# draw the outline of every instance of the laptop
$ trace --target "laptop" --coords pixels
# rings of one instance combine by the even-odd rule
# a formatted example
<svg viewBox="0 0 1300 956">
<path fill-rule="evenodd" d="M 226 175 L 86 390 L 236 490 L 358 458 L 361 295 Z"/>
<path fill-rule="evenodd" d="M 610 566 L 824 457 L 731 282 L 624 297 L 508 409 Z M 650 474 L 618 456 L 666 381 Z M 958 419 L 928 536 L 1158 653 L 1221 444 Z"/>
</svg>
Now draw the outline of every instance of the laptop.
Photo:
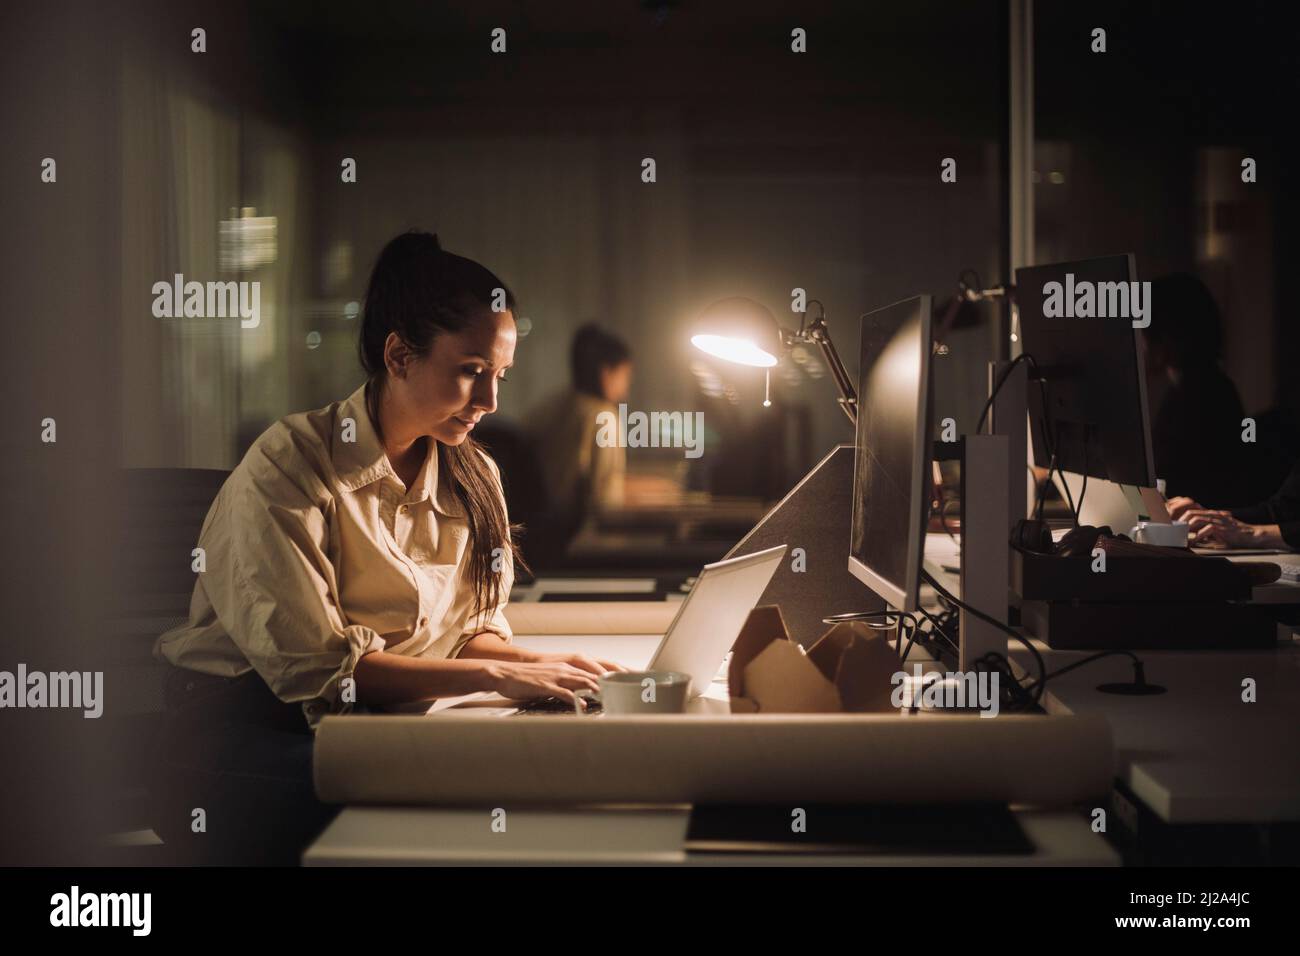
<svg viewBox="0 0 1300 956">
<path fill-rule="evenodd" d="M 781 545 L 750 554 L 706 565 L 678 610 L 645 670 L 675 670 L 691 676 L 689 699 L 695 699 L 707 692 L 751 611 L 755 607 L 784 557 L 787 546 Z M 573 705 L 556 698 L 544 698 L 521 706 L 513 714 L 574 714 Z M 583 695 L 590 709 L 600 698 Z"/>
</svg>

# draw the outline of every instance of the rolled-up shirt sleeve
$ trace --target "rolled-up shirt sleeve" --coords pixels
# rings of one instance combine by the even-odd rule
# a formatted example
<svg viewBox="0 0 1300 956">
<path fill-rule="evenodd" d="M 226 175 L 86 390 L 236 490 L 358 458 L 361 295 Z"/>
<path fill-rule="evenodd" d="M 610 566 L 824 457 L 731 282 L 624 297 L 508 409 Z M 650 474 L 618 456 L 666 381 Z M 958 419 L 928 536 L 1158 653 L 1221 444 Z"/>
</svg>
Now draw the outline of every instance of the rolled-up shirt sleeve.
<svg viewBox="0 0 1300 956">
<path fill-rule="evenodd" d="M 457 641 L 451 657 L 458 657 L 470 640 L 477 635 L 483 633 L 493 633 L 507 643 L 511 643 L 513 635 L 509 624 L 503 612 L 506 602 L 502 601 L 494 610 L 492 615 L 472 617 Z"/>
<path fill-rule="evenodd" d="M 303 488 L 264 451 L 254 448 L 221 504 L 232 511 L 218 526 L 227 529 L 227 538 L 209 558 L 205 584 L 219 621 L 251 665 L 283 702 L 302 702 L 307 722 L 313 727 L 325 713 L 348 713 L 356 704 L 356 683 L 349 683 L 358 660 L 367 653 L 384 649 L 384 639 L 371 628 L 347 623 L 341 611 L 336 570 L 328 557 L 332 501 L 324 489 Z"/>
<path fill-rule="evenodd" d="M 1297 462 L 1280 488 L 1267 500 L 1255 505 L 1231 509 L 1231 514 L 1239 520 L 1249 524 L 1277 524 L 1284 542 L 1293 549 L 1300 550 L 1300 462 Z"/>
</svg>

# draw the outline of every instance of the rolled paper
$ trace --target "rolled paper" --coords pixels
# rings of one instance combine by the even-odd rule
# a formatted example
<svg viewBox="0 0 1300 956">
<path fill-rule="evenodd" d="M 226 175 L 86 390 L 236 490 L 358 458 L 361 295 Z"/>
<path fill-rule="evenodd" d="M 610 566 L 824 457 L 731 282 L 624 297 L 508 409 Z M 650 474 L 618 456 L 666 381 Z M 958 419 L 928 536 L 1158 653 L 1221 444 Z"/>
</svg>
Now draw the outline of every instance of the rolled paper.
<svg viewBox="0 0 1300 956">
<path fill-rule="evenodd" d="M 345 715 L 324 717 L 317 731 L 314 764 L 316 790 L 323 801 L 347 804 L 465 805 L 563 805 L 609 803 L 952 803 L 985 802 L 1057 807 L 1103 797 L 1113 786 L 1115 755 L 1109 724 L 1100 716 L 1003 715 L 993 718 L 945 714 L 841 714 L 488 717 L 450 714 L 434 716 Z"/>
</svg>

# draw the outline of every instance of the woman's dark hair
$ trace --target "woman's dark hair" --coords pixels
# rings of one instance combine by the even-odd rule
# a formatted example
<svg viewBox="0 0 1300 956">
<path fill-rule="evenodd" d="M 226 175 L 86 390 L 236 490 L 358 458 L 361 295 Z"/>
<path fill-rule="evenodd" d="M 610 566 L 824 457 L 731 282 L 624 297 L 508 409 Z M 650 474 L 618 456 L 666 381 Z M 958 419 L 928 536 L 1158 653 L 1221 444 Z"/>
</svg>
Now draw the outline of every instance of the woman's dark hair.
<svg viewBox="0 0 1300 956">
<path fill-rule="evenodd" d="M 459 332 L 497 303 L 513 312 L 517 301 L 502 281 L 479 263 L 443 250 L 435 234 L 414 231 L 396 237 L 383 248 L 372 270 L 367 289 L 359 341 L 360 362 L 368 375 L 367 403 L 374 426 L 379 431 L 378 402 L 387 377 L 383 348 L 390 332 L 397 334 L 415 353 L 426 354 L 437 334 Z M 440 474 L 449 476 L 449 486 L 466 511 L 470 536 L 468 579 L 475 597 L 475 616 L 487 616 L 502 600 L 500 574 L 493 570 L 495 548 L 504 548 L 504 556 L 522 563 L 497 486 L 481 445 L 468 436 L 462 444 L 453 447 L 435 441 Z"/>
<path fill-rule="evenodd" d="M 1175 273 L 1158 278 L 1152 282 L 1150 298 L 1152 322 L 1145 332 L 1148 340 L 1163 346 L 1175 368 L 1185 372 L 1214 368 L 1222 356 L 1223 342 L 1223 328 L 1221 315 L 1212 294 L 1200 279 L 1188 273 Z"/>
<path fill-rule="evenodd" d="M 593 323 L 588 323 L 579 328 L 573 338 L 571 349 L 571 370 L 573 386 L 579 392 L 600 398 L 604 397 L 601 386 L 601 369 L 616 367 L 630 360 L 631 352 L 622 340 Z"/>
</svg>

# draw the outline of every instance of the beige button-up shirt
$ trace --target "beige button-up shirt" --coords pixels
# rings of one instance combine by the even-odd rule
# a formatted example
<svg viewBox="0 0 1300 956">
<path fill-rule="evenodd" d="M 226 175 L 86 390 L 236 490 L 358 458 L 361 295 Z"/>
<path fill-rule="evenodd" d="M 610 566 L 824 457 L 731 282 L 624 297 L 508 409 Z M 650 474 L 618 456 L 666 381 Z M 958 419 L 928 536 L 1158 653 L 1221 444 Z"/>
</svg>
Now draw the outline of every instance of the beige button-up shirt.
<svg viewBox="0 0 1300 956">
<path fill-rule="evenodd" d="M 324 714 L 351 711 L 356 689 L 349 681 L 359 657 L 376 649 L 420 658 L 454 658 L 474 635 L 487 631 L 512 639 L 502 604 L 484 615 L 472 615 L 474 601 L 467 577 L 469 534 L 463 507 L 440 479 L 435 441 L 412 488 L 406 489 L 392 468 L 369 417 L 363 385 L 344 401 L 282 419 L 260 436 L 222 487 L 205 520 L 198 544 L 205 551 L 205 569 L 198 574 L 187 623 L 158 637 L 154 655 L 181 667 L 219 676 L 238 676 L 255 669 L 283 702 L 301 702 L 308 724 L 314 728 Z M 503 568 L 502 596 L 508 596 L 514 572 L 508 560 Z M 499 485 L 500 471 L 486 458 Z"/>
</svg>

